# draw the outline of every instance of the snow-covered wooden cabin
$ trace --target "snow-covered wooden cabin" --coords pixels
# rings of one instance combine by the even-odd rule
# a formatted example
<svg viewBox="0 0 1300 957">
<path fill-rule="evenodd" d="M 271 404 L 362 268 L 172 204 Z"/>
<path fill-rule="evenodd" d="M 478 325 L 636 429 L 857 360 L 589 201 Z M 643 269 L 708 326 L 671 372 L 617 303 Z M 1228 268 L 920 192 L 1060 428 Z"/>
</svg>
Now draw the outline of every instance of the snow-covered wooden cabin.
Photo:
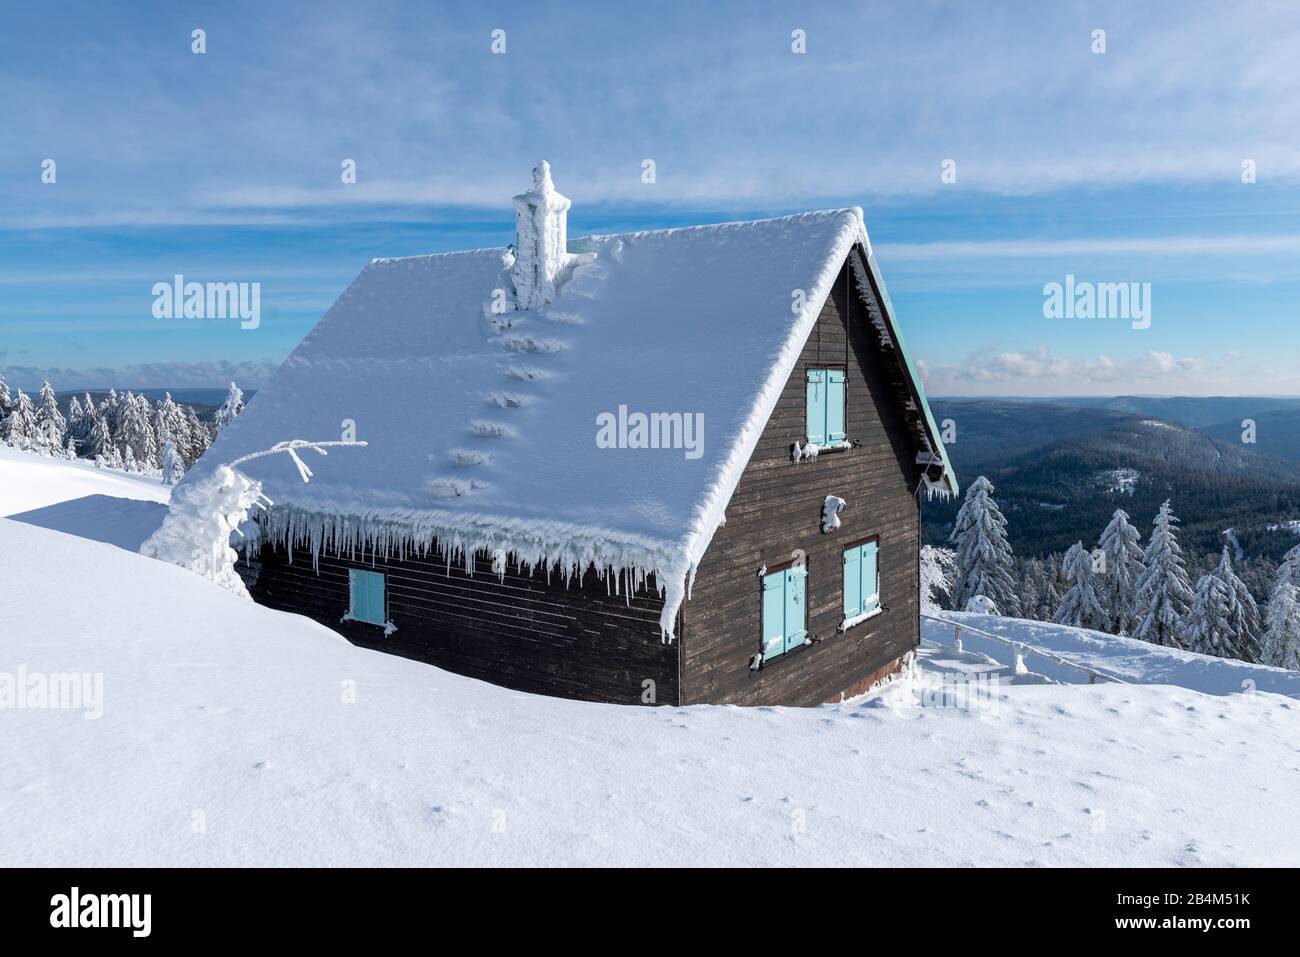
<svg viewBox="0 0 1300 957">
<path fill-rule="evenodd" d="M 857 692 L 894 670 L 919 641 L 920 496 L 956 493 L 956 483 L 877 268 L 859 208 L 822 211 L 766 220 L 566 239 L 568 200 L 558 193 L 543 162 L 529 191 L 517 197 L 515 247 L 372 261 L 187 477 L 282 440 L 355 438 L 368 444 L 311 460 L 315 475 L 307 485 L 285 455 L 245 465 L 274 503 L 258 520 L 262 535 L 240 567 L 257 602 L 317 619 L 355 642 L 521 690 L 607 702 L 813 704 Z"/>
</svg>

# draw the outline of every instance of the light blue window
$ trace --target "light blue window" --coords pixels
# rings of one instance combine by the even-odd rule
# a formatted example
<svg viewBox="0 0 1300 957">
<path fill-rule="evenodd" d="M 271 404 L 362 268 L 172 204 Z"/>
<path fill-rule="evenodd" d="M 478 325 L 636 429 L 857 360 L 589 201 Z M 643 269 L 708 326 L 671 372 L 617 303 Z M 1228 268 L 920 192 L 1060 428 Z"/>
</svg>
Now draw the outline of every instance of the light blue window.
<svg viewBox="0 0 1300 957">
<path fill-rule="evenodd" d="M 845 418 L 845 371 L 840 369 L 809 369 L 807 374 L 806 419 L 806 437 L 808 442 L 819 445 L 842 441 L 846 439 Z"/>
<path fill-rule="evenodd" d="M 848 620 L 877 610 L 880 606 L 878 556 L 878 541 L 871 541 L 845 549 L 843 553 L 843 602 L 844 618 Z"/>
<path fill-rule="evenodd" d="M 806 622 L 806 591 L 807 567 L 800 565 L 765 575 L 763 579 L 762 612 L 762 647 L 764 659 L 769 660 L 805 643 L 807 635 Z"/>
<path fill-rule="evenodd" d="M 350 615 L 355 620 L 382 626 L 386 623 L 385 606 L 385 576 L 381 573 L 354 568 L 349 570 L 350 598 Z"/>
</svg>

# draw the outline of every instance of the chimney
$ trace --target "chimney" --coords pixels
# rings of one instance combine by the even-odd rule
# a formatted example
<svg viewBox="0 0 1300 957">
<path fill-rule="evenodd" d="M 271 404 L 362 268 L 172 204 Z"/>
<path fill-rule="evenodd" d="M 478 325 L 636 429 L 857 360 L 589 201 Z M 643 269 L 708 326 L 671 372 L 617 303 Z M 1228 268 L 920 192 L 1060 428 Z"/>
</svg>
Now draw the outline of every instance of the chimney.
<svg viewBox="0 0 1300 957">
<path fill-rule="evenodd" d="M 511 271 L 519 309 L 530 309 L 550 302 L 555 298 L 557 276 L 568 261 L 567 246 L 567 212 L 571 205 L 570 200 L 557 192 L 552 181 L 549 164 L 543 160 L 533 170 L 533 187 L 512 199 L 517 216 L 516 260 Z"/>
</svg>

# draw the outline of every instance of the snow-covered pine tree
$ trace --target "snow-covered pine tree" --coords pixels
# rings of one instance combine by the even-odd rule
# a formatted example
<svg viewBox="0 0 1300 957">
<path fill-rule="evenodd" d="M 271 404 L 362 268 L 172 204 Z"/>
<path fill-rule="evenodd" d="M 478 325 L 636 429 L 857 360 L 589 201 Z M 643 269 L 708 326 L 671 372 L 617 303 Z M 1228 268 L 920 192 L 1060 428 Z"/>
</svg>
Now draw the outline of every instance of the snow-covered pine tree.
<svg viewBox="0 0 1300 957">
<path fill-rule="evenodd" d="M 168 441 L 164 447 L 162 462 L 162 484 L 174 486 L 179 482 L 186 472 L 181 455 L 172 441 Z"/>
<path fill-rule="evenodd" d="M 956 517 L 950 540 L 955 545 L 957 573 L 953 595 L 954 608 L 965 608 L 968 601 L 978 595 L 984 595 L 995 603 L 1001 614 L 1013 617 L 1020 615 L 1020 607 L 1012 574 L 1013 556 L 1006 535 L 1006 521 L 992 497 L 994 487 L 985 476 L 979 476 L 968 489 L 963 504 Z"/>
<path fill-rule="evenodd" d="M 1234 657 L 1251 662 L 1259 662 L 1262 625 L 1259 608 L 1247 585 L 1235 572 L 1227 544 L 1224 545 L 1219 563 L 1211 573 L 1225 585 L 1232 645 L 1235 649 Z"/>
<path fill-rule="evenodd" d="M 1069 585 L 1052 620 L 1056 623 L 1080 628 L 1099 629 L 1104 628 L 1108 621 L 1108 617 L 1099 600 L 1097 589 L 1098 583 L 1094 574 L 1092 554 L 1084 549 L 1081 543 L 1074 543 L 1067 552 L 1063 560 L 1063 572 Z"/>
<path fill-rule="evenodd" d="M 182 409 L 172 398 L 170 393 L 166 393 L 163 400 L 158 403 L 154 411 L 153 420 L 156 441 L 159 448 L 163 450 L 170 441 L 183 458 L 184 449 L 189 441 L 187 420 Z"/>
<path fill-rule="evenodd" d="M 13 401 L 12 409 L 3 424 L 3 440 L 5 444 L 18 449 L 29 449 L 34 441 L 37 426 L 35 410 L 31 401 L 20 388 Z"/>
<path fill-rule="evenodd" d="M 183 408 L 186 424 L 186 442 L 183 449 L 185 463 L 188 470 L 207 450 L 212 442 L 212 435 L 208 427 L 199 420 L 192 407 L 187 405 Z"/>
<path fill-rule="evenodd" d="M 1030 559 L 1025 562 L 1019 588 L 1019 594 L 1022 616 L 1032 619 L 1036 617 L 1039 606 L 1039 597 L 1042 591 L 1043 579 L 1042 562 L 1037 559 Z"/>
<path fill-rule="evenodd" d="M 138 471 L 138 464 L 131 446 L 128 444 L 123 446 L 122 463 L 122 468 L 128 472 L 134 472 Z"/>
<path fill-rule="evenodd" d="M 111 433 L 106 416 L 102 413 L 95 416 L 86 440 L 86 452 L 89 457 L 102 457 L 110 465 L 113 458 L 113 443 Z"/>
<path fill-rule="evenodd" d="M 1052 621 L 1054 614 L 1060 603 L 1060 589 L 1058 585 L 1059 577 L 1060 555 L 1053 553 L 1045 557 L 1043 561 L 1043 576 L 1042 585 L 1039 594 L 1036 618 L 1042 621 Z"/>
<path fill-rule="evenodd" d="M 7 417 L 13 406 L 13 400 L 11 396 L 9 387 L 2 372 L 0 374 L 0 425 L 3 425 L 3 420 Z"/>
<path fill-rule="evenodd" d="M 243 394 L 236 384 L 232 381 L 225 401 L 215 414 L 215 428 L 218 433 L 227 426 L 242 412 L 245 406 Z"/>
<path fill-rule="evenodd" d="M 130 464 L 145 470 L 159 467 L 160 461 L 147 398 L 127 393 L 120 401 L 120 432 L 114 435 L 114 441 L 124 447 L 123 458 L 126 462 L 126 450 L 131 451 Z"/>
<path fill-rule="evenodd" d="M 1143 557 L 1143 571 L 1137 582 L 1137 627 L 1132 637 L 1163 646 L 1181 647 L 1185 620 L 1193 598 L 1174 524 L 1179 520 L 1174 516 L 1170 501 L 1166 500 L 1161 506 L 1155 519 L 1152 533 Z"/>
<path fill-rule="evenodd" d="M 1140 534 L 1130 523 L 1128 514 L 1122 509 L 1116 509 L 1099 542 L 1105 563 L 1098 589 L 1101 602 L 1107 613 L 1106 625 L 1101 629 L 1118 636 L 1131 634 L 1136 624 L 1135 617 L 1137 591 L 1136 583 L 1143 570 L 1143 551 L 1139 544 Z"/>
<path fill-rule="evenodd" d="M 67 421 L 58 408 L 57 399 L 50 384 L 47 379 L 41 387 L 36 415 L 36 430 L 34 438 L 34 448 L 43 454 L 61 457 L 66 446 L 67 432 Z"/>
<path fill-rule="evenodd" d="M 1227 658 L 1238 658 L 1231 630 L 1228 586 L 1213 573 L 1202 575 L 1198 580 L 1186 622 L 1184 644 L 1187 649 L 1201 654 Z"/>
<path fill-rule="evenodd" d="M 76 443 L 72 436 L 69 434 L 64 452 L 64 457 L 68 460 L 73 461 L 78 458 Z"/>
<path fill-rule="evenodd" d="M 1284 578 L 1280 579 L 1270 598 L 1267 609 L 1261 655 L 1262 663 L 1276 667 L 1300 670 L 1300 593 L 1295 585 Z"/>
<path fill-rule="evenodd" d="M 78 434 L 81 427 L 84 414 L 81 402 L 78 397 L 73 396 L 69 404 L 69 411 L 67 417 L 67 423 L 69 438 L 83 438 Z"/>
</svg>

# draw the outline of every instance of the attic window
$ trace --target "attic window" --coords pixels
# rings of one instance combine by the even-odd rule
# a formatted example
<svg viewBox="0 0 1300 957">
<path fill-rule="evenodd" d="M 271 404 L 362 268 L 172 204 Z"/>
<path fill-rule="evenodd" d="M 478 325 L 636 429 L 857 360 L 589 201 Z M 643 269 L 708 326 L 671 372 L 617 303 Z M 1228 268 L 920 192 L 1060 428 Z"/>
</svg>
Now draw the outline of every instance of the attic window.
<svg viewBox="0 0 1300 957">
<path fill-rule="evenodd" d="M 806 409 L 806 437 L 809 444 L 822 448 L 847 448 L 845 425 L 846 393 L 846 371 L 841 368 L 816 368 L 807 370 Z"/>
</svg>

